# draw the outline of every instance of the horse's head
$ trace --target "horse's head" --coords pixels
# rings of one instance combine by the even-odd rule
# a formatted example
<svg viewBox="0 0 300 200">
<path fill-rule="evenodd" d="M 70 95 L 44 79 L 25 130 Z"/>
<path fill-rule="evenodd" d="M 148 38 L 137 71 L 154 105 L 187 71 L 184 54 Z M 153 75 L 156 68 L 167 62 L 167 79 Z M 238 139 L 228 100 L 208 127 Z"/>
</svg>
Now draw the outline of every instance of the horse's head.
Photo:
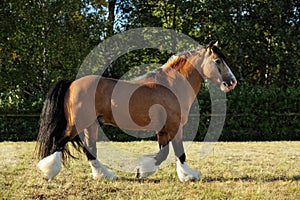
<svg viewBox="0 0 300 200">
<path fill-rule="evenodd" d="M 234 89 L 237 84 L 237 81 L 234 75 L 228 66 L 226 62 L 226 58 L 222 52 L 218 49 L 217 44 L 219 42 L 211 42 L 207 45 L 206 50 L 207 57 L 206 55 L 205 57 L 204 65 L 202 65 L 202 72 L 205 77 L 206 78 L 219 86 L 222 91 L 227 92 Z"/>
</svg>

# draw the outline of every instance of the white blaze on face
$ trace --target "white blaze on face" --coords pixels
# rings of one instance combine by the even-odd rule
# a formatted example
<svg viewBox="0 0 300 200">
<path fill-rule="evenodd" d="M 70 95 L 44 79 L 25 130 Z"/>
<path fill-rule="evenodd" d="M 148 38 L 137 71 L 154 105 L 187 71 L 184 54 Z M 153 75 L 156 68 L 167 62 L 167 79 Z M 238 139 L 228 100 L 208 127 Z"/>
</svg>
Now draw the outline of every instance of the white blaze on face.
<svg viewBox="0 0 300 200">
<path fill-rule="evenodd" d="M 225 92 L 227 92 L 234 89 L 237 84 L 237 82 L 236 78 L 229 67 L 228 66 L 226 62 L 223 62 L 226 68 L 228 75 L 229 79 L 229 83 L 227 83 L 223 80 L 221 85 L 220 86 L 221 90 Z"/>
<path fill-rule="evenodd" d="M 236 78 L 229 67 L 228 66 L 226 62 L 224 62 L 225 65 L 227 69 L 228 73 L 232 80 L 236 81 L 234 82 L 237 83 Z M 235 86 L 237 84 L 233 85 Z"/>
</svg>

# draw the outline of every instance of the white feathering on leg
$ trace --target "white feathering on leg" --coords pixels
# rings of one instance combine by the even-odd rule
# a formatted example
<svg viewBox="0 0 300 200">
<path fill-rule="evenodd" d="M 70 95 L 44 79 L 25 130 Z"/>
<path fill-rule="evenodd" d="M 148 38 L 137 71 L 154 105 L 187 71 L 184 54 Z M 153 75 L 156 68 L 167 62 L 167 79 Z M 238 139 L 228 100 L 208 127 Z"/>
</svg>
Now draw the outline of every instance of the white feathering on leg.
<svg viewBox="0 0 300 200">
<path fill-rule="evenodd" d="M 117 178 L 112 171 L 109 170 L 97 160 L 93 160 L 89 161 L 90 166 L 91 166 L 93 178 L 95 179 L 100 178 L 106 178 L 114 180 L 118 179 Z"/>
<path fill-rule="evenodd" d="M 194 170 L 187 165 L 185 161 L 183 164 L 179 161 L 181 160 L 177 160 L 176 162 L 176 166 L 178 177 L 181 182 L 194 181 L 199 181 L 200 179 L 200 173 L 198 171 Z"/>
<path fill-rule="evenodd" d="M 61 166 L 61 152 L 56 152 L 46 157 L 39 161 L 39 162 L 37 165 L 37 166 L 42 172 L 44 177 L 49 180 L 53 178 L 60 172 L 62 167 Z"/>
<path fill-rule="evenodd" d="M 159 166 L 157 166 L 155 165 L 156 161 L 155 158 L 146 156 L 141 158 L 140 158 L 138 162 L 139 163 L 136 169 L 137 169 L 137 177 L 140 178 L 145 178 L 155 173 Z"/>
</svg>

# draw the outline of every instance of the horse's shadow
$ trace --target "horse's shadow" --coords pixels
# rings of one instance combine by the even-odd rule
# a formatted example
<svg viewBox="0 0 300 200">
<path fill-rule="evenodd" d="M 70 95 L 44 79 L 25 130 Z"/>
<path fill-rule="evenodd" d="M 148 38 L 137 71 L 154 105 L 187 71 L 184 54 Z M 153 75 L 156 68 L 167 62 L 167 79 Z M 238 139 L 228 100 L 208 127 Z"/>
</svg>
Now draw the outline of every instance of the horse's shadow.
<svg viewBox="0 0 300 200">
<path fill-rule="evenodd" d="M 202 182 L 223 182 L 232 181 L 236 182 L 241 181 L 249 181 L 247 182 L 256 181 L 270 182 L 281 181 L 299 181 L 300 179 L 300 175 L 298 175 L 291 177 L 291 178 L 283 176 L 275 177 L 268 177 L 264 178 L 256 177 L 247 176 L 237 177 L 230 178 L 220 177 L 204 177 L 202 180 Z"/>
<path fill-rule="evenodd" d="M 241 181 L 246 182 L 259 181 L 266 182 L 285 181 L 300 181 L 300 175 L 296 175 L 290 178 L 284 176 L 276 177 L 268 177 L 264 178 L 247 176 L 235 177 L 231 178 L 219 177 L 211 177 L 209 176 L 203 177 L 201 181 L 204 183 L 217 182 L 226 182 L 230 181 L 237 182 Z M 161 182 L 161 180 L 159 179 L 148 178 L 142 179 L 136 178 L 120 177 L 119 176 L 118 181 L 124 182 L 143 183 L 152 183 L 157 184 Z"/>
<path fill-rule="evenodd" d="M 120 177 L 119 176 L 118 181 L 127 182 L 132 182 L 147 183 L 160 183 L 161 181 L 160 179 L 146 178 L 142 179 L 138 178 L 132 178 L 124 177 Z"/>
</svg>

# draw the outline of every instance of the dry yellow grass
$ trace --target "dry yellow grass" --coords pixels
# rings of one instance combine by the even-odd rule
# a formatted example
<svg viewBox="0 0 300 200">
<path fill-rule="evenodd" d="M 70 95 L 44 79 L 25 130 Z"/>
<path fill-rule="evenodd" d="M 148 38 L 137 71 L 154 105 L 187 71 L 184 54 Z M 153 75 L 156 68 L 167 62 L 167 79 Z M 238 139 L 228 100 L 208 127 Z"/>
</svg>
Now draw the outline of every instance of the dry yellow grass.
<svg viewBox="0 0 300 200">
<path fill-rule="evenodd" d="M 36 167 L 37 160 L 33 155 L 35 143 L 16 142 L 18 143 L 5 142 L 0 144 L 0 198 L 5 199 L 271 199 L 300 199 L 300 142 L 273 142 L 217 143 L 213 151 L 204 158 L 200 157 L 200 143 L 194 142 L 190 145 L 187 151 L 188 164 L 201 171 L 201 182 L 180 183 L 176 175 L 175 165 L 172 158 L 167 164 L 163 165 L 159 171 L 147 179 L 142 181 L 135 179 L 133 173 L 115 170 L 115 174 L 120 178 L 116 181 L 104 180 L 95 180 L 91 178 L 89 165 L 84 156 L 80 156 L 78 160 L 70 160 L 68 168 L 64 168 L 58 176 L 50 182 L 44 181 Z M 132 142 L 130 143 L 111 143 L 119 148 L 129 152 L 153 152 L 157 147 L 156 142 Z M 117 155 L 103 151 L 113 160 Z M 98 143 L 99 146 L 105 147 L 104 143 Z"/>
</svg>

